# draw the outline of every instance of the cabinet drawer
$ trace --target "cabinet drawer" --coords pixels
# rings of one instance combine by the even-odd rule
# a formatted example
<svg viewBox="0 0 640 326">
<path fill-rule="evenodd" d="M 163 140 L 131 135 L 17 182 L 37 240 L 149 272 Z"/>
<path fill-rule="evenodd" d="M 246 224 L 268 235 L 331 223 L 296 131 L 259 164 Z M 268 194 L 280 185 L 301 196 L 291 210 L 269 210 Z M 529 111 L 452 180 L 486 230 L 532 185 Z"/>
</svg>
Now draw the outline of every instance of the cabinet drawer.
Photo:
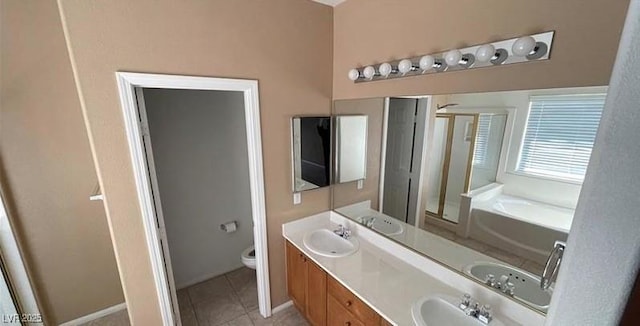
<svg viewBox="0 0 640 326">
<path fill-rule="evenodd" d="M 344 307 L 338 301 L 338 300 L 331 295 L 327 295 L 327 325 L 336 326 L 360 326 L 373 325 L 371 324 L 367 324 L 360 321 Z"/>
<path fill-rule="evenodd" d="M 328 276 L 327 285 L 329 296 L 327 297 L 331 297 L 346 310 L 366 325 L 380 325 L 380 316 L 359 299 L 351 292 L 334 279 Z M 339 326 L 344 324 L 335 324 Z"/>
</svg>

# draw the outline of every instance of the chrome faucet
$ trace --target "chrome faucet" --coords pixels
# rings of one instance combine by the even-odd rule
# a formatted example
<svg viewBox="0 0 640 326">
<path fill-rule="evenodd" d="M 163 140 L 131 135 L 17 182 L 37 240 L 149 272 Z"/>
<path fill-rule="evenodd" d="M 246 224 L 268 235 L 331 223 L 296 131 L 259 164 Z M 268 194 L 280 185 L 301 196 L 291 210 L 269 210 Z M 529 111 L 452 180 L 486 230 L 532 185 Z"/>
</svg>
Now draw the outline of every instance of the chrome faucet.
<svg viewBox="0 0 640 326">
<path fill-rule="evenodd" d="M 368 217 L 363 217 L 361 220 L 361 224 L 369 228 L 372 228 L 376 218 L 375 216 L 366 216 Z"/>
<path fill-rule="evenodd" d="M 338 229 L 334 230 L 334 233 L 343 238 L 348 240 L 351 236 L 351 230 L 345 227 L 344 225 L 340 224 L 338 227 Z"/>
<path fill-rule="evenodd" d="M 506 275 L 502 275 L 497 282 L 493 274 L 487 274 L 485 278 L 485 283 L 489 286 L 499 290 L 504 293 L 510 296 L 514 296 L 515 288 L 515 284 L 510 281 L 510 277 Z"/>
<path fill-rule="evenodd" d="M 473 300 L 469 294 L 464 294 L 459 307 L 466 315 L 477 319 L 481 322 L 485 324 L 489 324 L 493 317 L 491 308 L 487 303 L 481 307 L 479 302 Z"/>
</svg>

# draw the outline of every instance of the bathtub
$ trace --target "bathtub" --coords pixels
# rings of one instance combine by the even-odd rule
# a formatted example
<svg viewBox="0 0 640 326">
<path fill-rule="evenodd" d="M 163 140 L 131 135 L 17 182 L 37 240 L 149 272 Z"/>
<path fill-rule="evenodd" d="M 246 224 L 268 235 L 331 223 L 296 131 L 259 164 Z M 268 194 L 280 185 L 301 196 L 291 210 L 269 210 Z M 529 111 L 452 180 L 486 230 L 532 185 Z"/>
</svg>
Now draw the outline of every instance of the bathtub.
<svg viewBox="0 0 640 326">
<path fill-rule="evenodd" d="M 474 239 L 541 264 L 545 263 L 549 253 L 552 249 L 555 241 L 566 241 L 573 217 L 573 210 L 541 203 L 522 198 L 501 194 L 489 200 L 475 202 L 472 198 L 469 220 L 468 236 Z"/>
</svg>

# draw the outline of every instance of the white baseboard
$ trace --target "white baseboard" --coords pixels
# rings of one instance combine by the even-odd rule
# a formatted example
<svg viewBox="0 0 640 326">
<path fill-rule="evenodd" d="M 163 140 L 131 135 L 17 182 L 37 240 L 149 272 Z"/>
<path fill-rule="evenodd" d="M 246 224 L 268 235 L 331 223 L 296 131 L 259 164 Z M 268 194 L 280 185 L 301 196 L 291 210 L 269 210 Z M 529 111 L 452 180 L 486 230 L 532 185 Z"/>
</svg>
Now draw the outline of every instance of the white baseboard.
<svg viewBox="0 0 640 326">
<path fill-rule="evenodd" d="M 272 309 L 272 315 L 284 310 L 290 307 L 291 306 L 293 306 L 293 301 L 290 300 Z"/>
<path fill-rule="evenodd" d="M 75 326 L 90 322 L 97 319 L 108 315 L 114 313 L 118 312 L 127 308 L 126 303 L 120 303 L 122 304 L 115 305 L 99 311 L 81 317 L 64 323 L 58 326 Z"/>
</svg>

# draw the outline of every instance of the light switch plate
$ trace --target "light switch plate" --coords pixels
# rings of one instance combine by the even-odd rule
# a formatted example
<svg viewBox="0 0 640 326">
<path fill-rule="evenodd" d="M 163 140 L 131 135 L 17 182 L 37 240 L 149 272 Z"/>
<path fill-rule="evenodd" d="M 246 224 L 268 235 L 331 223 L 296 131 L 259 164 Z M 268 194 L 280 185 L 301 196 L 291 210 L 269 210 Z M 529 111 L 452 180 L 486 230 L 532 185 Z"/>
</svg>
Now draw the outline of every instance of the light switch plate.
<svg viewBox="0 0 640 326">
<path fill-rule="evenodd" d="M 364 180 L 362 179 L 361 179 L 357 181 L 357 189 L 362 189 L 363 187 Z"/>
<path fill-rule="evenodd" d="M 293 201 L 294 205 L 297 205 L 301 203 L 301 193 L 297 192 L 299 193 L 294 193 L 293 196 Z"/>
</svg>

